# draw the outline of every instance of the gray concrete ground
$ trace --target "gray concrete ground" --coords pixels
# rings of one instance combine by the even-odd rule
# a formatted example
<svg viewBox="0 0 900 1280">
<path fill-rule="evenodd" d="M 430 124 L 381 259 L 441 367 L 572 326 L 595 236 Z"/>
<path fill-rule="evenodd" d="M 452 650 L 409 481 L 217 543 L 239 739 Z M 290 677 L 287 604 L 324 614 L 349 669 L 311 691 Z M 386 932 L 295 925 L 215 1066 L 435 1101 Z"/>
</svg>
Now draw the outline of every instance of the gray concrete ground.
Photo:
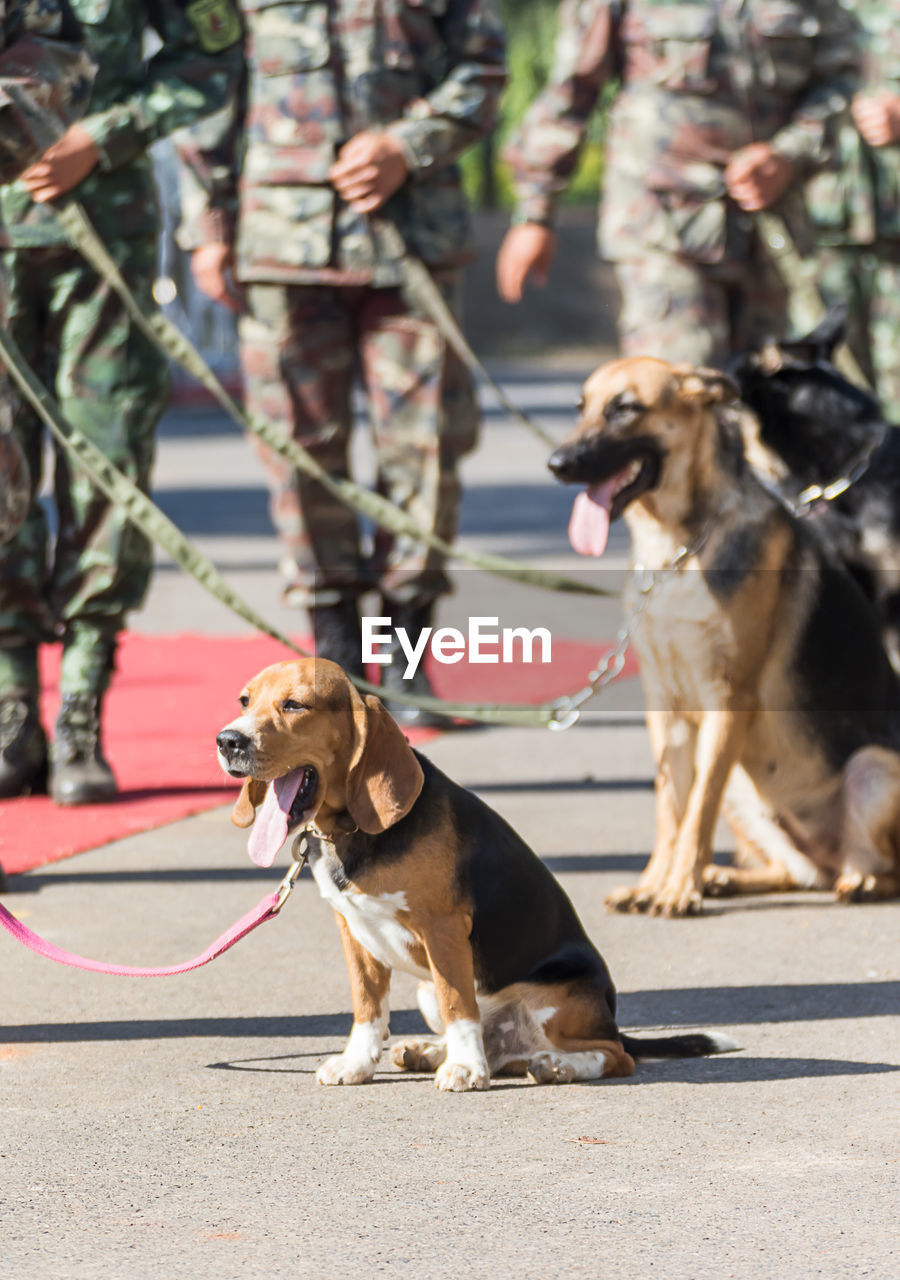
<svg viewBox="0 0 900 1280">
<path fill-rule="evenodd" d="M 427 1078 L 383 1070 L 369 1088 L 317 1087 L 315 1065 L 340 1047 L 350 1025 L 348 984 L 333 920 L 306 875 L 282 915 L 210 967 L 182 978 L 147 982 L 93 976 L 49 964 L 2 937 L 0 1252 L 4 1274 L 64 1280 L 129 1277 L 359 1276 L 608 1277 L 896 1277 L 898 1011 L 900 1007 L 899 905 L 840 908 L 814 893 L 711 905 L 701 920 L 663 921 L 605 915 L 604 893 L 638 873 L 651 842 L 652 770 L 635 681 L 609 692 L 584 723 L 564 735 L 498 728 L 443 736 L 426 749 L 442 768 L 480 793 L 520 830 L 560 878 L 607 958 L 620 990 L 623 1026 L 727 1028 L 743 1049 L 716 1059 L 642 1064 L 633 1080 L 552 1089 L 499 1080 L 488 1094 L 441 1095 Z M 63 947 L 128 964 L 164 964 L 196 952 L 261 896 L 277 878 L 250 865 L 241 834 L 222 808 L 22 877 L 10 901 L 31 927 Z M 298 619 L 275 608 L 277 548 L 268 530 L 260 472 L 238 437 L 213 413 L 180 413 L 165 423 L 157 475 L 158 500 L 271 618 L 297 630 Z M 543 447 L 491 414 L 484 447 L 468 464 L 464 541 L 550 565 L 576 568 L 564 536 L 570 496 L 543 478 Z M 553 621 L 555 633 L 586 638 L 613 633 L 619 606 L 544 597 L 463 571 L 445 620 L 473 612 L 499 613 L 504 623 Z M 241 631 L 242 627 L 163 562 L 139 629 Z M 562 434 L 577 392 L 577 370 L 507 367 L 511 391 Z M 392 995 L 394 1035 L 419 1029 L 412 979 L 398 975 Z M 620 536 L 611 549 L 613 582 L 626 557 Z M 230 716 L 234 690 L 222 690 L 222 720 Z"/>
</svg>

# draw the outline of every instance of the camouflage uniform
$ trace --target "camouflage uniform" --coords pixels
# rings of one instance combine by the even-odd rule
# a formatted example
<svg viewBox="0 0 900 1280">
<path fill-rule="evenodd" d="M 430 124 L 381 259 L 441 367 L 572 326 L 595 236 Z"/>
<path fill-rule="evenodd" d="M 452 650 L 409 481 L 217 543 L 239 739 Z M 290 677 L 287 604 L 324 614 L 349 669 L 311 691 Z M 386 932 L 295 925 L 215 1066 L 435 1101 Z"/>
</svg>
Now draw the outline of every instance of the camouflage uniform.
<svg viewBox="0 0 900 1280">
<path fill-rule="evenodd" d="M 239 16 L 225 0 L 71 0 L 87 48 L 99 67 L 83 126 L 91 135 L 101 155 L 96 169 L 74 190 L 141 304 L 149 308 L 156 270 L 157 214 L 149 144 L 223 105 L 235 83 L 241 63 Z M 5 227 L 3 264 L 8 277 L 7 323 L 30 365 L 54 389 L 64 414 L 141 487 L 149 486 L 154 430 L 168 394 L 166 362 L 129 319 L 115 294 L 68 244 L 51 206 L 33 204 L 21 184 L 4 187 L 0 200 Z M 116 636 L 128 611 L 140 604 L 150 575 L 152 548 L 121 514 L 60 453 L 56 460 L 55 489 L 58 519 L 55 553 L 48 563 L 46 518 L 36 497 L 41 471 L 42 429 L 30 410 L 17 404 L 15 425 L 32 474 L 32 504 L 17 538 L 0 548 L 0 689 L 37 687 L 36 644 L 61 633 L 64 641 L 61 692 L 102 694 L 108 680 Z M 147 27 L 158 33 L 163 47 L 146 63 L 142 40 Z"/>
<path fill-rule="evenodd" d="M 87 105 L 94 73 L 92 62 L 80 45 L 78 25 L 64 7 L 63 0 L 5 0 L 0 5 L 0 182 L 9 182 L 38 158 L 46 147 L 46 117 L 58 127 L 65 128 L 81 116 Z"/>
<path fill-rule="evenodd" d="M 78 25 L 60 0 L 8 0 L 0 6 L 0 181 L 12 181 L 41 155 L 54 135 L 77 120 L 87 106 L 95 69 L 79 43 Z M 46 767 L 46 748 L 34 698 L 18 696 L 24 691 L 0 688 L 0 796 L 13 795 L 38 786 Z M 28 504 L 28 477 L 21 446 L 13 436 L 8 397 L 0 377 L 0 541 L 18 529 Z M 8 888 L 0 866 L 0 891 Z M 0 277 L 0 302 L 5 295 L 5 282 Z"/>
<path fill-rule="evenodd" d="M 491 0 L 386 0 L 376 7 L 356 0 L 319 0 L 301 6 L 243 0 L 247 34 L 247 85 L 243 107 L 218 148 L 200 141 L 182 153 L 203 187 L 187 193 L 182 242 L 187 248 L 213 241 L 235 243 L 237 277 L 245 286 L 247 312 L 240 325 L 247 406 L 250 412 L 290 424 L 293 434 L 335 475 L 346 475 L 353 376 L 359 374 L 368 396 L 378 460 L 378 487 L 426 527 L 449 539 L 455 532 L 459 494 L 455 464 L 475 443 L 479 418 L 469 377 L 432 322 L 403 300 L 399 263 L 379 252 L 377 225 L 340 201 L 327 176 L 342 144 L 364 129 L 385 129 L 402 141 L 411 173 L 383 210 L 453 298 L 460 266 L 471 258 L 467 212 L 456 158 L 492 126 L 504 79 L 502 34 Z M 273 519 L 286 548 L 287 600 L 325 607 L 352 600 L 375 582 L 396 602 L 429 599 L 447 589 L 439 558 L 418 544 L 378 536 L 374 560 L 363 562 L 355 514 L 261 447 L 271 486 Z"/>
<path fill-rule="evenodd" d="M 562 7 L 552 76 L 505 153 L 513 169 L 518 199 L 516 220 L 547 224 L 574 168 L 590 116 L 607 81 L 618 76 L 621 86 L 610 111 L 600 229 L 601 253 L 614 262 L 623 297 L 619 336 L 625 354 L 663 353 L 669 358 L 717 364 L 734 348 L 784 327 L 785 293 L 755 236 L 752 220 L 726 197 L 723 170 L 734 151 L 763 140 L 793 162 L 799 177 L 812 172 L 826 160 L 831 127 L 852 93 L 855 62 L 852 22 L 833 0 L 715 0 L 648 4 L 646 0 L 566 0 Z"/>
<path fill-rule="evenodd" d="M 29 0 L 0 6 L 0 182 L 12 181 L 45 150 L 48 141 L 83 114 L 89 98 L 94 71 L 93 64 L 79 44 L 73 43 L 79 36 L 78 25 L 58 0 Z M 12 434 L 12 420 L 3 375 L 0 371 L 0 543 L 6 541 L 22 523 L 29 504 L 29 479 L 21 446 Z M 0 277 L 0 309 L 5 295 L 5 282 Z"/>
<path fill-rule="evenodd" d="M 850 306 L 849 340 L 857 359 L 876 390 L 890 419 L 900 421 L 900 152 L 900 144 L 869 148 L 849 118 L 842 128 L 833 162 L 808 185 L 808 202 L 821 244 L 819 285 L 828 304 L 844 301 Z M 864 57 L 861 93 L 871 94 L 886 89 L 900 95 L 900 28 L 896 7 L 885 0 L 841 0 L 861 26 Z"/>
</svg>

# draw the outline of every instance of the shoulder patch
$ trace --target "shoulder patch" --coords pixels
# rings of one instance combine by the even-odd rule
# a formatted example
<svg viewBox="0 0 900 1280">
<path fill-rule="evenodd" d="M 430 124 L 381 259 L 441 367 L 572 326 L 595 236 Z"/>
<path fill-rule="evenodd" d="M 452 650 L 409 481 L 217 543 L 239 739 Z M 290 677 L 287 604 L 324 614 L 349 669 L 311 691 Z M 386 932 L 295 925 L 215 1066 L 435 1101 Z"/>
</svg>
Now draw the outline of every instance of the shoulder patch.
<svg viewBox="0 0 900 1280">
<path fill-rule="evenodd" d="M 240 39 L 242 32 L 240 19 L 236 10 L 230 0 L 193 0 L 184 10 L 193 27 L 203 51 L 213 53 L 221 51 L 233 45 Z"/>
</svg>

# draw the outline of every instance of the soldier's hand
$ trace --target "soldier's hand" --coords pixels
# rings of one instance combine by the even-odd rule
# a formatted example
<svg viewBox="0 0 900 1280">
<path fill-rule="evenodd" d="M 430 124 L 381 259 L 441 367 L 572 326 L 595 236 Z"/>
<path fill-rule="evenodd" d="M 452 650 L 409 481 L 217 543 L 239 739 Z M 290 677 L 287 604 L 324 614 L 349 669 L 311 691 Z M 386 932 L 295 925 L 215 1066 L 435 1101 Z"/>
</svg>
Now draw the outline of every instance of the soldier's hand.
<svg viewBox="0 0 900 1280">
<path fill-rule="evenodd" d="M 21 180 L 34 200 L 39 203 L 48 202 L 73 189 L 93 170 L 99 161 L 99 152 L 91 135 L 81 125 L 73 124 L 66 132 L 40 159 L 23 172 Z"/>
<path fill-rule="evenodd" d="M 868 145 L 876 148 L 900 142 L 900 95 L 885 90 L 875 95 L 858 94 L 853 100 L 851 107 L 853 119 L 860 134 Z"/>
<path fill-rule="evenodd" d="M 356 135 L 341 148 L 336 161 L 329 170 L 329 177 L 341 198 L 356 212 L 369 213 L 378 209 L 406 180 L 409 170 L 405 152 L 399 140 L 387 132 L 365 131 Z"/>
<path fill-rule="evenodd" d="M 203 246 L 193 252 L 191 260 L 191 274 L 199 289 L 209 298 L 233 311 L 241 311 L 243 303 L 240 291 L 233 278 L 233 254 L 230 245 L 215 242 Z"/>
<path fill-rule="evenodd" d="M 790 160 L 779 154 L 769 143 L 754 143 L 734 153 L 726 167 L 724 176 L 729 195 L 745 212 L 756 212 L 767 208 L 777 201 L 789 185 L 794 175 L 794 166 Z"/>
<path fill-rule="evenodd" d="M 525 223 L 511 227 L 501 245 L 496 262 L 496 275 L 498 292 L 506 302 L 515 303 L 521 300 L 526 280 L 530 277 L 539 285 L 545 285 L 556 250 L 557 241 L 555 232 L 548 227 L 535 223 Z"/>
</svg>

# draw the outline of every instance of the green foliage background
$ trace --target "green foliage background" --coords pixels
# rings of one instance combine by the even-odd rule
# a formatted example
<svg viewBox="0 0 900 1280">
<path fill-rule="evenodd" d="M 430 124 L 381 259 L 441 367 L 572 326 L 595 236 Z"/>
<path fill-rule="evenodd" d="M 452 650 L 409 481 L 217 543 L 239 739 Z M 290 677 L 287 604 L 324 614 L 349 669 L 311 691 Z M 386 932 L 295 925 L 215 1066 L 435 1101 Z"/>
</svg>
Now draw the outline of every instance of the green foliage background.
<svg viewBox="0 0 900 1280">
<path fill-rule="evenodd" d="M 493 136 L 467 153 L 462 162 L 467 192 L 476 207 L 512 207 L 514 197 L 509 171 L 500 158 L 503 144 L 547 79 L 551 67 L 556 28 L 558 0 L 501 0 L 507 35 L 509 80 L 502 104 L 499 125 Z M 602 177 L 603 110 L 594 119 L 577 171 L 566 195 L 565 203 L 596 204 Z"/>
</svg>

